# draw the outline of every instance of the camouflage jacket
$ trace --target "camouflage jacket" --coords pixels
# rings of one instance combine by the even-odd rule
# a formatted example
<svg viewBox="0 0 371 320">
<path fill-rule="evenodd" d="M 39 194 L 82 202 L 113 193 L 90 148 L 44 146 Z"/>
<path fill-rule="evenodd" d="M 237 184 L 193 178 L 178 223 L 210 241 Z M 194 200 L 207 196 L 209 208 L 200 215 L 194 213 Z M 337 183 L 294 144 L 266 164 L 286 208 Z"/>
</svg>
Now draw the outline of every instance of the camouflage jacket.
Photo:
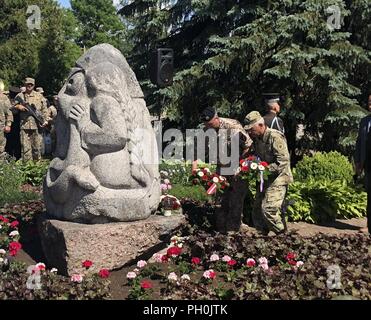
<svg viewBox="0 0 371 320">
<path fill-rule="evenodd" d="M 206 159 L 202 161 L 212 162 L 214 161 L 211 155 L 212 151 L 214 156 L 216 155 L 216 163 L 218 168 L 223 167 L 230 167 L 231 165 L 230 161 L 227 159 L 230 158 L 232 150 L 231 144 L 233 138 L 238 138 L 239 148 L 239 153 L 234 161 L 237 167 L 232 170 L 236 170 L 238 166 L 238 161 L 244 152 L 250 148 L 252 144 L 252 140 L 243 128 L 241 124 L 237 120 L 226 118 L 220 118 L 220 126 L 218 130 L 216 130 L 217 136 L 217 147 L 216 151 L 210 144 L 210 141 L 206 137 L 205 149 L 206 147 L 205 153 Z M 225 149 L 223 144 L 222 146 L 219 139 L 225 139 L 226 147 Z M 198 141 L 196 141 L 194 145 L 195 147 L 195 155 L 197 155 L 197 147 Z M 221 158 L 226 159 L 228 163 L 222 163 Z M 207 129 L 206 126 L 203 130 L 206 132 L 214 129 Z M 225 137 L 221 136 L 225 133 Z M 225 157 L 222 156 L 224 153 Z"/>
<path fill-rule="evenodd" d="M 24 93 L 20 93 L 16 96 L 15 101 L 19 95 L 24 101 L 29 103 L 35 105 L 36 109 L 42 114 L 44 121 L 46 121 L 48 116 L 47 104 L 45 98 L 39 93 L 33 90 L 30 94 Z M 30 113 L 25 111 L 20 112 L 20 128 L 23 130 L 31 129 L 32 130 L 38 129 L 37 122 L 34 118 Z M 13 107 L 13 112 L 18 112 L 18 110 Z"/>
<path fill-rule="evenodd" d="M 252 139 L 250 137 L 247 133 L 243 128 L 240 122 L 236 120 L 227 118 L 219 118 L 221 123 L 220 125 L 220 129 L 225 129 L 230 130 L 231 135 L 239 133 L 240 137 L 240 150 L 241 152 L 245 150 L 250 148 L 253 143 Z"/>
<path fill-rule="evenodd" d="M 254 139 L 253 150 L 254 148 L 254 154 L 258 156 L 261 160 L 269 163 L 269 170 L 272 174 L 270 176 L 269 180 L 272 184 L 277 185 L 286 185 L 293 182 L 293 178 L 290 166 L 290 156 L 288 150 L 286 139 L 283 133 L 277 130 L 273 129 L 267 128 L 263 136 L 259 138 Z"/>
<path fill-rule="evenodd" d="M 10 109 L 11 107 L 10 101 L 9 100 L 7 96 L 1 93 L 0 94 L 0 128 L 1 132 L 2 130 L 5 126 L 11 126 L 11 125 L 13 121 L 13 115 Z"/>
</svg>

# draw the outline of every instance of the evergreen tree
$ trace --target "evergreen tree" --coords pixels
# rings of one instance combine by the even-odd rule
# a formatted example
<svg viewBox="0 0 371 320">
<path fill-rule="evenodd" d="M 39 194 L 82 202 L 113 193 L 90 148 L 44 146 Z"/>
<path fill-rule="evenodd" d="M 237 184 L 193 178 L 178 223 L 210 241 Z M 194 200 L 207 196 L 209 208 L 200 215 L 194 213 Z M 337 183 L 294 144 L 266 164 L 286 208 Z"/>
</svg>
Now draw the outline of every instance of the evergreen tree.
<svg viewBox="0 0 371 320">
<path fill-rule="evenodd" d="M 176 121 L 184 128 L 197 126 L 199 111 L 207 104 L 215 105 L 222 116 L 230 116 L 242 120 L 248 111 L 255 110 L 264 112 L 262 92 L 278 91 L 285 97 L 283 112 L 290 148 L 329 150 L 337 149 L 349 154 L 353 151 L 356 132 L 359 120 L 365 113 L 361 106 L 370 87 L 369 76 L 370 66 L 369 37 L 370 5 L 368 0 L 346 1 L 337 0 L 247 1 L 211 1 L 205 0 L 149 1 L 141 0 L 126 4 L 120 12 L 132 27 L 133 50 L 129 58 L 148 95 L 149 104 L 157 102 L 170 119 Z M 157 46 L 172 47 L 175 52 L 175 83 L 170 87 L 159 90 L 148 83 L 148 71 L 149 51 Z M 330 30 L 327 21 L 330 14 L 325 10 L 333 5 L 339 7 L 342 22 L 341 29 Z M 298 124 L 305 124 L 305 135 L 299 142 L 295 138 Z"/>
<path fill-rule="evenodd" d="M 27 76 L 35 77 L 38 86 L 43 86 L 46 93 L 57 93 L 64 79 L 67 75 L 74 62 L 81 53 L 79 47 L 70 39 L 75 35 L 71 32 L 77 28 L 76 23 L 71 16 L 54 1 L 50 0 L 27 0 L 23 1 L 9 0 L 0 0 L 0 78 L 4 79 L 8 85 L 22 85 L 23 79 Z M 41 20 L 40 29 L 29 29 L 27 22 L 31 15 L 27 10 L 32 5 L 37 5 L 41 12 Z"/>
<path fill-rule="evenodd" d="M 74 14 L 79 21 L 82 32 L 80 37 L 76 39 L 79 45 L 88 48 L 100 43 L 108 43 L 116 47 L 124 53 L 127 51 L 127 45 L 125 42 L 125 30 L 124 25 L 116 11 L 116 8 L 113 4 L 113 0 L 71 0 L 71 7 Z"/>
</svg>

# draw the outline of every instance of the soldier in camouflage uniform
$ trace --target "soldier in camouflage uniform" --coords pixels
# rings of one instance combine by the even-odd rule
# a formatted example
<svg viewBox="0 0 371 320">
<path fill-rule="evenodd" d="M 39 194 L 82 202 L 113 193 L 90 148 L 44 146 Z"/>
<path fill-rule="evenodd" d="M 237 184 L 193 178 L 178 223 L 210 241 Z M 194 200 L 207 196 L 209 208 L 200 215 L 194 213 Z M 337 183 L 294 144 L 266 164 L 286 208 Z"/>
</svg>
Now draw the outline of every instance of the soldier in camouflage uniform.
<svg viewBox="0 0 371 320">
<path fill-rule="evenodd" d="M 286 139 L 283 133 L 277 130 L 268 128 L 265 123 L 263 118 L 258 111 L 252 111 L 245 118 L 245 128 L 254 141 L 253 146 L 253 151 L 255 155 L 259 157 L 261 161 L 268 162 L 270 174 L 268 181 L 264 185 L 264 189 L 261 193 L 258 187 L 252 215 L 254 225 L 262 234 L 268 234 L 270 230 L 277 234 L 286 232 L 286 223 L 280 212 L 287 190 L 288 184 L 292 182 L 293 178 L 290 166 L 290 159 Z"/>
<path fill-rule="evenodd" d="M 38 92 L 34 91 L 35 81 L 33 78 L 26 78 L 25 83 L 26 91 L 20 93 L 16 96 L 15 101 L 19 97 L 29 104 L 33 104 L 37 110 L 41 113 L 44 121 L 43 125 L 39 125 L 35 119 L 22 104 L 17 104 L 12 108 L 13 112 L 20 112 L 20 129 L 21 151 L 22 161 L 35 160 L 41 160 L 42 137 L 38 130 L 47 125 L 47 105 L 44 97 Z"/>
<path fill-rule="evenodd" d="M 12 123 L 13 121 L 13 115 L 10 109 L 11 105 L 9 100 L 7 96 L 3 93 L 4 89 L 4 84 L 1 79 L 0 82 L 0 159 L 2 159 L 5 155 L 6 138 L 5 134 L 10 132 Z"/>
<path fill-rule="evenodd" d="M 222 233 L 235 232 L 239 231 L 242 225 L 241 221 L 243 212 L 244 199 L 247 193 L 247 183 L 238 176 L 232 174 L 230 175 L 224 175 L 227 179 L 230 185 L 223 193 L 217 195 L 219 204 L 221 205 L 216 208 L 215 217 L 215 224 L 216 230 Z M 246 155 L 252 144 L 252 140 L 237 120 L 226 118 L 222 118 L 218 116 L 214 108 L 208 107 L 203 112 L 201 117 L 204 123 L 206 129 L 212 128 L 217 130 L 219 139 L 219 129 L 226 129 L 227 133 L 228 149 L 230 150 L 231 139 L 236 135 L 238 135 L 240 148 L 238 158 Z M 217 172 L 220 175 L 220 170 L 223 166 L 227 167 L 232 164 L 222 164 L 218 153 Z M 192 169 L 197 170 L 197 160 L 193 162 Z M 236 174 L 237 167 L 233 170 Z"/>
</svg>

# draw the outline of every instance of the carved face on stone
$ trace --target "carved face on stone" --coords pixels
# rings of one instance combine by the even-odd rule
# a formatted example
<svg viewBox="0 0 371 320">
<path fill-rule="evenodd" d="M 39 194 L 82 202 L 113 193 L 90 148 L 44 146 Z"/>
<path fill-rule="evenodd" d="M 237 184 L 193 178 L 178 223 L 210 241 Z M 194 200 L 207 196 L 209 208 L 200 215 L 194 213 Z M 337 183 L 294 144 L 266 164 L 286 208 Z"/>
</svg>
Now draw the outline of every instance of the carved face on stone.
<svg viewBox="0 0 371 320">
<path fill-rule="evenodd" d="M 56 122 L 57 140 L 56 158 L 52 162 L 48 171 L 45 189 L 48 211 L 69 220 L 94 222 L 105 221 L 130 221 L 144 218 L 157 208 L 160 194 L 159 183 L 158 164 L 146 164 L 143 151 L 152 148 L 157 155 L 157 145 L 138 136 L 137 129 L 145 129 L 156 142 L 147 110 L 140 87 L 133 72 L 120 52 L 111 46 L 104 44 L 92 48 L 76 62 L 76 64 L 58 95 L 60 111 Z"/>
</svg>

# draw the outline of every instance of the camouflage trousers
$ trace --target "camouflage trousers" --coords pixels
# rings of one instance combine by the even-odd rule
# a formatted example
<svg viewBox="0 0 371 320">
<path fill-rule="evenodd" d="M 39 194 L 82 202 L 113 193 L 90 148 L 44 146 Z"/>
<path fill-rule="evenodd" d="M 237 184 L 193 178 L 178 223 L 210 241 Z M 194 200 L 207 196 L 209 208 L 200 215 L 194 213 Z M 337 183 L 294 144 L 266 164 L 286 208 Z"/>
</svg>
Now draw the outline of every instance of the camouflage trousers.
<svg viewBox="0 0 371 320">
<path fill-rule="evenodd" d="M 2 153 L 5 152 L 6 140 L 5 134 L 1 127 L 0 128 L 0 153 L 0 157 Z"/>
<path fill-rule="evenodd" d="M 265 187 L 264 191 L 257 190 L 256 196 L 252 213 L 252 218 L 254 226 L 257 230 L 264 232 L 272 231 L 276 233 L 280 233 L 282 231 L 286 228 L 286 223 L 283 218 L 281 214 L 281 210 L 283 202 L 285 198 L 287 190 L 287 185 L 270 185 Z"/>
<path fill-rule="evenodd" d="M 247 193 L 248 186 L 246 181 L 243 180 L 239 177 L 232 176 L 228 178 L 229 184 L 230 182 L 230 187 L 223 193 L 217 195 L 217 201 L 219 204 L 216 209 L 215 216 L 215 222 L 216 230 L 222 233 L 226 233 L 230 231 L 240 231 L 241 223 L 243 212 L 244 199 Z"/>
<path fill-rule="evenodd" d="M 2 128 L 0 126 L 0 160 L 5 160 L 7 157 L 7 153 L 5 152 L 6 142 L 7 140 L 4 132 Z"/>
<path fill-rule="evenodd" d="M 38 130 L 25 130 L 21 129 L 20 132 L 21 152 L 21 156 L 23 161 L 35 160 L 36 161 L 41 159 L 42 136 L 39 134 Z"/>
</svg>

